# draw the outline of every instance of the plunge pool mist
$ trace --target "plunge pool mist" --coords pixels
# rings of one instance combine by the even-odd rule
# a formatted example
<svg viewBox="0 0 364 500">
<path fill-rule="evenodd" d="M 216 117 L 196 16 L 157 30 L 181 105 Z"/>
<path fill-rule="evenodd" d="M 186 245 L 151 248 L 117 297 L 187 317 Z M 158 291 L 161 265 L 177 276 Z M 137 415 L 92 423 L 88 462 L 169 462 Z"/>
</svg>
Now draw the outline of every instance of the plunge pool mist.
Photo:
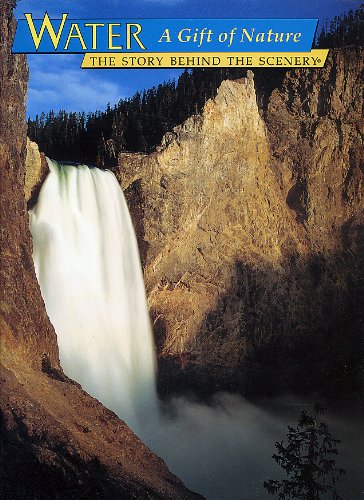
<svg viewBox="0 0 364 500">
<path fill-rule="evenodd" d="M 50 172 L 40 192 L 37 204 L 30 212 L 30 226 L 33 237 L 33 257 L 37 276 L 48 314 L 57 334 L 61 363 L 66 374 L 81 384 L 84 389 L 121 417 L 142 438 L 145 443 L 165 460 L 170 469 L 180 477 L 188 487 L 214 500 L 270 498 L 263 487 L 263 480 L 281 477 L 281 472 L 272 459 L 275 441 L 284 439 L 287 424 L 296 424 L 299 410 L 316 401 L 304 401 L 289 397 L 252 404 L 240 397 L 226 394 L 217 395 L 209 405 L 181 398 L 163 404 L 158 401 L 156 390 L 156 361 L 137 243 L 127 206 L 115 176 L 110 172 L 84 166 L 64 165 L 48 160 Z M 363 447 L 360 441 L 363 428 L 360 410 L 349 407 L 329 411 L 325 417 L 334 436 L 342 439 L 337 462 L 348 471 L 340 489 L 347 500 L 359 498 L 363 493 Z"/>
</svg>

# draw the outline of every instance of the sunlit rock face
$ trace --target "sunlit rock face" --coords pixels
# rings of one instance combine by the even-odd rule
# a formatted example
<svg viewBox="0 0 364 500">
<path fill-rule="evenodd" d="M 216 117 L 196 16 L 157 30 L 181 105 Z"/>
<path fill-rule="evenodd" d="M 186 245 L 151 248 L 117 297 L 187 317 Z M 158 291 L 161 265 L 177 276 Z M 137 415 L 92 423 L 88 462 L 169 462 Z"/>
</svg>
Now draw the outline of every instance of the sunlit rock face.
<svg viewBox="0 0 364 500">
<path fill-rule="evenodd" d="M 160 371 L 163 388 L 179 385 L 212 390 L 222 386 L 253 393 L 282 389 L 332 388 L 337 378 L 344 390 L 356 388 L 355 374 L 349 366 L 358 366 L 358 328 L 361 291 L 357 277 L 361 268 L 363 185 L 361 157 L 363 124 L 362 97 L 363 49 L 350 48 L 331 51 L 325 68 L 318 70 L 301 69 L 288 72 L 277 89 L 264 97 L 264 108 L 259 110 L 252 72 L 239 81 L 223 81 L 215 99 L 208 101 L 202 114 L 190 118 L 165 136 L 157 152 L 147 155 L 121 154 L 118 175 L 133 214 L 144 265 L 144 273 L 160 358 Z M 259 95 L 265 91 L 260 82 Z"/>
<path fill-rule="evenodd" d="M 24 184 L 24 191 L 25 199 L 29 208 L 32 208 L 36 203 L 41 187 L 49 172 L 48 164 L 44 155 L 39 150 L 38 145 L 27 138 L 26 149 L 25 179 Z"/>
</svg>

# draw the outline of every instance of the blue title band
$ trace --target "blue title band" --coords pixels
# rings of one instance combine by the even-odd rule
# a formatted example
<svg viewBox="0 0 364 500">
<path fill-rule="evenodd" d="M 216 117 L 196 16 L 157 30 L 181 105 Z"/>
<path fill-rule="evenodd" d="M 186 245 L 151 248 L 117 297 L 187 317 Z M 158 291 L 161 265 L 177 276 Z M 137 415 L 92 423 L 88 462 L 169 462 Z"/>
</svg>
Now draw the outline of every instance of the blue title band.
<svg viewBox="0 0 364 500">
<path fill-rule="evenodd" d="M 19 19 L 13 49 L 13 53 L 55 53 L 118 52 L 177 52 L 307 52 L 311 50 L 318 19 L 116 19 L 78 20 L 70 19 L 68 14 L 63 14 L 61 19 L 50 19 L 47 14 L 41 19 L 33 19 L 32 14 L 25 14 L 26 19 Z"/>
</svg>

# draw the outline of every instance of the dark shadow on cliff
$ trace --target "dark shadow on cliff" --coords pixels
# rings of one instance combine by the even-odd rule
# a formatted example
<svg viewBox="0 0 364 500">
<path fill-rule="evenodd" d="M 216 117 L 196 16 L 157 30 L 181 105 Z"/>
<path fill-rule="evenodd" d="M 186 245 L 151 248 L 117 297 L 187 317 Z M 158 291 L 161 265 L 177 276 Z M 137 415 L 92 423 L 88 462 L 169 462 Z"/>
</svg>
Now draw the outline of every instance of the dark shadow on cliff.
<svg viewBox="0 0 364 500">
<path fill-rule="evenodd" d="M 148 248 L 148 243 L 145 239 L 144 216 L 144 208 L 145 204 L 144 195 L 142 187 L 142 179 L 138 179 L 131 183 L 124 192 L 125 198 L 127 202 L 129 210 L 132 220 L 138 243 L 140 257 L 143 268 L 145 266 Z"/>
<path fill-rule="evenodd" d="M 220 297 L 216 309 L 207 314 L 198 336 L 199 344 L 190 345 L 185 353 L 179 356 L 161 358 L 159 362 L 159 389 L 161 394 L 182 393 L 191 390 L 203 396 L 222 390 L 236 391 L 250 397 L 263 395 L 272 396 L 281 393 L 292 392 L 304 394 L 315 393 L 325 396 L 348 395 L 360 394 L 363 387 L 362 373 L 363 363 L 363 315 L 364 283 L 363 258 L 364 226 L 358 225 L 350 228 L 350 237 L 346 242 L 347 252 L 313 255 L 306 259 L 292 253 L 287 255 L 281 266 L 262 265 L 254 268 L 241 261 L 236 262 L 232 275 L 232 284 L 227 293 Z M 228 358 L 215 362 L 218 357 L 213 348 L 231 341 L 231 357 L 238 360 L 233 366 Z M 343 238 L 347 238 L 344 227 Z"/>
<path fill-rule="evenodd" d="M 62 442 L 52 444 L 47 440 L 47 436 L 38 433 L 35 429 L 30 433 L 22 417 L 14 408 L 12 414 L 13 420 L 11 428 L 6 425 L 3 413 L 0 410 L 2 449 L 1 453 L 2 497 L 15 500 L 28 500 L 32 499 L 45 500 L 77 499 L 84 498 L 92 499 L 96 498 L 103 499 L 115 498 L 120 499 L 135 498 L 120 488 L 120 484 L 114 484 L 112 479 L 108 477 L 107 471 L 96 457 L 90 460 L 84 460 L 78 455 L 68 451 L 69 444 Z"/>
</svg>

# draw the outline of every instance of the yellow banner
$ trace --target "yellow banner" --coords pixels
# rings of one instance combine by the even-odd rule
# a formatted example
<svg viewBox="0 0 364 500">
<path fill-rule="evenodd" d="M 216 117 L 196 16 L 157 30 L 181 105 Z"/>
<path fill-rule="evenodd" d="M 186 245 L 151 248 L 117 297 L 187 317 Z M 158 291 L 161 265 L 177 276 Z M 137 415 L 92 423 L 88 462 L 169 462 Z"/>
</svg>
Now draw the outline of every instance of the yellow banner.
<svg viewBox="0 0 364 500">
<path fill-rule="evenodd" d="M 232 53 L 227 52 L 205 53 L 87 53 L 85 55 L 81 67 L 85 69 L 112 68 L 124 69 L 137 68 L 184 68 L 207 67 L 310 67 L 323 67 L 328 53 L 328 49 L 314 49 L 309 52 L 259 53 L 238 52 Z"/>
</svg>

